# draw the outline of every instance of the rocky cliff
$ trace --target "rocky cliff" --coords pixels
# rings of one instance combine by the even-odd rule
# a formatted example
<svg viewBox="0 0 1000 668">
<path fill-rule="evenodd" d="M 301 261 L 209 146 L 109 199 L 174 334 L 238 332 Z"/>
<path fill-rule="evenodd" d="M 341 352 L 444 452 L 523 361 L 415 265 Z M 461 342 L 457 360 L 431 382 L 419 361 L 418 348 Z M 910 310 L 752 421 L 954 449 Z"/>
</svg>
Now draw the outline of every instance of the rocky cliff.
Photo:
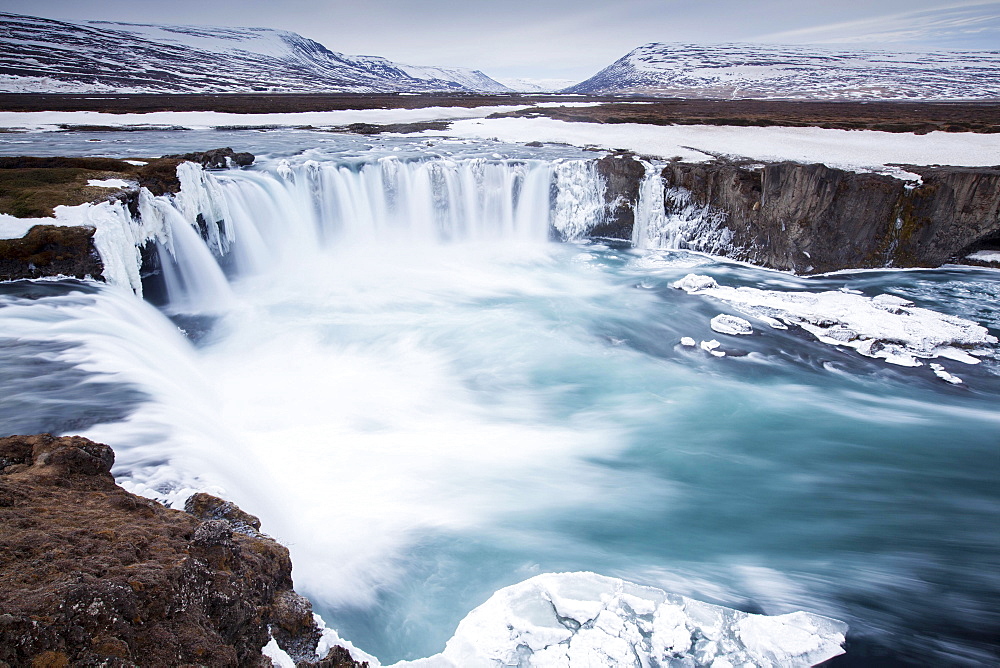
<svg viewBox="0 0 1000 668">
<path fill-rule="evenodd" d="M 852 268 L 939 266 L 976 250 L 996 247 L 1000 240 L 1000 167 L 986 168 L 939 167 L 906 167 L 922 176 L 922 183 L 914 187 L 911 183 L 885 175 L 845 171 L 818 164 L 779 163 L 748 165 L 720 160 L 701 164 L 674 162 L 663 169 L 667 215 L 700 219 L 704 225 L 730 230 L 732 238 L 723 246 L 701 247 L 698 238 L 691 238 L 682 246 L 713 252 L 767 267 L 809 274 Z"/>
<path fill-rule="evenodd" d="M 272 635 L 299 666 L 359 666 L 339 647 L 320 662 L 314 661 L 319 636 L 308 601 L 293 591 L 288 550 L 259 531 L 260 521 L 223 500 L 202 494 L 191 498 L 184 513 L 118 488 L 109 472 L 115 457 L 110 447 L 81 438 L 43 435 L 0 438 L 0 666 L 270 666 L 261 651 Z"/>
</svg>

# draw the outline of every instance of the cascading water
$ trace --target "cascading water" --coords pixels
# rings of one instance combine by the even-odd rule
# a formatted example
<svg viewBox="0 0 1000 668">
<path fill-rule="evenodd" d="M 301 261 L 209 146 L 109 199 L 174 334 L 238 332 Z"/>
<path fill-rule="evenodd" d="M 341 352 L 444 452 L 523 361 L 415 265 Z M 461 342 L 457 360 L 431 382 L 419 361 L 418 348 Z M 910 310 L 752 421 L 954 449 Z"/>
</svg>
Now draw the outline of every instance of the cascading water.
<svg viewBox="0 0 1000 668">
<path fill-rule="evenodd" d="M 709 323 L 728 304 L 670 287 L 690 272 L 710 274 L 722 284 L 790 291 L 796 299 L 812 290 L 892 292 L 926 307 L 1000 327 L 993 306 L 1000 293 L 995 271 L 871 272 L 807 280 L 681 252 L 613 250 L 599 245 L 547 244 L 550 234 L 576 240 L 603 211 L 601 184 L 587 160 L 460 158 L 403 159 L 379 155 L 370 159 L 272 160 L 263 169 L 208 173 L 189 167 L 180 196 L 139 202 L 144 217 L 120 238 L 158 243 L 168 296 L 164 310 L 184 326 L 202 316 L 206 331 L 194 348 L 159 311 L 135 298 L 129 272 L 110 286 L 61 282 L 0 286 L 0 338 L 7 367 L 37 371 L 5 375 L 4 425 L 84 434 L 116 448 L 118 480 L 131 489 L 177 503 L 197 488 L 223 495 L 262 518 L 264 530 L 290 546 L 296 585 L 343 635 L 386 661 L 438 653 L 460 619 L 498 589 L 543 572 L 589 570 L 642 582 L 713 602 L 776 614 L 802 608 L 848 620 L 855 633 L 854 652 L 867 643 L 907 661 L 989 663 L 996 626 L 983 616 L 1000 590 L 990 559 L 1000 552 L 992 525 L 998 506 L 993 476 L 1000 390 L 996 360 L 956 369 L 965 384 L 949 385 L 924 368 L 895 367 L 755 318 L 753 336 L 724 336 Z M 673 242 L 659 187 L 648 166 L 633 240 L 639 249 Z M 723 338 L 724 358 L 679 342 Z"/>
<path fill-rule="evenodd" d="M 159 220 L 165 283 L 171 310 L 193 312 L 226 305 L 228 288 L 213 257 L 232 264 L 236 275 L 245 276 L 305 262 L 323 249 L 365 246 L 433 245 L 450 242 L 471 243 L 543 243 L 549 238 L 550 190 L 567 168 L 544 161 L 490 161 L 483 159 L 405 161 L 390 157 L 358 164 L 302 162 L 293 166 L 282 160 L 273 173 L 253 172 L 207 174 L 190 165 L 181 178 L 186 187 L 176 201 L 149 198 L 142 218 Z M 558 194 L 553 217 L 561 221 L 568 217 L 562 209 L 577 209 L 572 194 L 595 197 L 578 178 L 571 181 L 572 195 Z M 219 224 L 206 224 L 207 237 L 202 244 L 189 221 L 199 218 Z M 599 194 L 598 183 L 591 181 L 588 189 Z"/>
<path fill-rule="evenodd" d="M 733 233 L 724 226 L 724 217 L 705 206 L 700 206 L 692 202 L 690 193 L 680 188 L 666 189 L 661 175 L 662 166 L 646 162 L 645 166 L 646 172 L 640 187 L 639 199 L 635 208 L 635 223 L 631 240 L 633 247 L 640 249 L 684 249 L 717 254 L 731 248 Z"/>
</svg>

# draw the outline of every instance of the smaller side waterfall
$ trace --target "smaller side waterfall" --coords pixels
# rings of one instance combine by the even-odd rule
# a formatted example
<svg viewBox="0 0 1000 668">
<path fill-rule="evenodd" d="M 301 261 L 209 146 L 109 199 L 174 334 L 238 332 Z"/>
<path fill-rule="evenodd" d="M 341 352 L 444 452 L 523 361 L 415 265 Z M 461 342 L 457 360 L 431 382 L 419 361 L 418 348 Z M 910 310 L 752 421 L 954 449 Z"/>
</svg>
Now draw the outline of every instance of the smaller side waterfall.
<svg viewBox="0 0 1000 668">
<path fill-rule="evenodd" d="M 595 161 L 570 160 L 555 163 L 552 185 L 552 228 L 562 240 L 571 241 L 585 238 L 588 232 L 604 220 L 606 214 L 605 185 L 597 170 Z"/>
<path fill-rule="evenodd" d="M 646 170 L 635 211 L 635 222 L 631 241 L 633 246 L 640 249 L 685 249 L 717 254 L 722 254 L 732 247 L 733 232 L 725 226 L 725 215 L 693 201 L 690 192 L 680 188 L 666 188 L 661 175 L 662 166 L 645 162 Z"/>
</svg>

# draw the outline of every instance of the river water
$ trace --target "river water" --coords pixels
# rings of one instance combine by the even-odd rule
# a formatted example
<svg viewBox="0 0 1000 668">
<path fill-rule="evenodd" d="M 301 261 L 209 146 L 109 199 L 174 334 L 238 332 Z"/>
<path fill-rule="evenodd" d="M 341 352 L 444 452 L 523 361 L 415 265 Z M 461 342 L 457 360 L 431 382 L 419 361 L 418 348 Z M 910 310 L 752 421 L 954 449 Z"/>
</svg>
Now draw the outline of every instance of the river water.
<svg viewBox="0 0 1000 668">
<path fill-rule="evenodd" d="M 925 365 L 905 368 L 818 340 L 800 328 L 775 329 L 753 320 L 754 334 L 736 337 L 712 332 L 708 321 L 720 313 L 739 315 L 732 305 L 671 286 L 689 273 L 711 276 L 720 284 L 799 293 L 852 289 L 870 297 L 886 293 L 999 330 L 1000 272 L 971 268 L 843 273 L 806 279 L 680 250 L 622 248 L 591 242 L 551 243 L 549 227 L 589 213 L 587 153 L 567 148 L 349 138 L 291 131 L 266 133 L 98 133 L 17 136 L 2 153 L 138 156 L 226 145 L 263 154 L 257 168 L 213 175 L 211 195 L 226 214 L 221 261 L 199 237 L 175 228 L 161 248 L 166 278 L 155 307 L 122 287 L 73 280 L 0 284 L 1 432 L 81 433 L 116 448 L 116 479 L 128 488 L 176 503 L 194 489 L 221 494 L 262 519 L 264 529 L 291 549 L 296 586 L 343 636 L 386 662 L 438 653 L 462 617 L 496 590 L 543 572 L 595 571 L 747 611 L 781 613 L 801 609 L 842 619 L 851 625 L 848 652 L 836 665 L 983 665 L 998 661 L 1000 363 L 989 355 L 974 365 L 938 359 L 962 384 L 946 383 Z M 720 341 L 724 358 L 680 341 Z"/>
</svg>

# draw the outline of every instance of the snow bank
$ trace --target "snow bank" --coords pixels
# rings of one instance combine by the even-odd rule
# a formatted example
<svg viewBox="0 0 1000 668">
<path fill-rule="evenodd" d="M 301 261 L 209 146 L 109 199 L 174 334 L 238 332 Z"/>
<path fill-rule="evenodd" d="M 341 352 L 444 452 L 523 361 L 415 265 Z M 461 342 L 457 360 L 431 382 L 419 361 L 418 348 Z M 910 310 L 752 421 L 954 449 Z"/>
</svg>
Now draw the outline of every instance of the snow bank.
<svg viewBox="0 0 1000 668">
<path fill-rule="evenodd" d="M 89 125 L 115 127 L 176 127 L 194 129 L 207 129 L 232 126 L 273 127 L 333 127 L 359 123 L 385 124 L 482 118 L 494 113 L 504 113 L 528 108 L 533 105 L 497 105 L 471 108 L 457 107 L 430 107 L 411 109 L 380 109 L 285 113 L 246 114 L 205 111 L 133 113 L 119 114 L 86 111 L 0 112 L 0 127 L 39 130 L 58 130 L 60 125 L 81 126 Z"/>
<path fill-rule="evenodd" d="M 984 250 L 975 252 L 966 256 L 969 259 L 984 262 L 1000 264 L 1000 251 L 992 251 Z"/>
<path fill-rule="evenodd" d="M 500 590 L 463 620 L 441 654 L 426 659 L 395 664 L 395 668 L 464 668 L 517 666 L 544 668 L 599 666 L 603 668 L 659 665 L 792 667 L 813 665 L 841 654 L 847 626 L 840 621 L 803 612 L 774 616 L 755 615 L 701 602 L 661 590 L 587 572 L 544 574 Z"/>
<path fill-rule="evenodd" d="M 832 167 L 853 170 L 874 170 L 888 172 L 903 178 L 908 176 L 899 169 L 887 166 L 896 163 L 931 165 L 991 166 L 995 164 L 1000 153 L 1000 134 L 933 132 L 923 135 L 862 130 L 843 130 L 818 128 L 709 126 L 689 125 L 657 126 L 638 124 L 607 124 L 566 122 L 545 118 L 484 118 L 458 121 L 447 131 L 427 131 L 426 136 L 444 135 L 483 139 L 495 138 L 509 142 L 554 142 L 611 149 L 628 149 L 638 154 L 666 158 L 677 156 L 688 162 L 706 161 L 717 155 L 741 156 L 763 161 L 794 161 L 806 163 L 823 163 Z"/>
<path fill-rule="evenodd" d="M 918 359 L 942 357 L 969 364 L 979 363 L 977 356 L 988 354 L 992 345 L 998 342 L 997 337 L 990 335 L 987 328 L 968 320 L 913 306 L 912 302 L 892 295 L 884 294 L 871 298 L 848 291 L 804 292 L 785 292 L 745 287 L 737 288 L 721 286 L 709 276 L 689 274 L 672 285 L 691 294 L 705 295 L 727 302 L 746 315 L 756 318 L 776 328 L 796 325 L 812 334 L 823 343 L 852 347 L 861 354 L 903 366 L 922 366 Z"/>
<path fill-rule="evenodd" d="M 136 183 L 121 179 L 110 178 L 112 179 L 89 179 L 87 185 L 93 187 L 112 188 L 117 189 L 135 187 Z"/>
<path fill-rule="evenodd" d="M 58 206 L 54 208 L 55 218 L 19 218 L 6 214 L 0 214 L 0 238 L 22 238 L 34 225 L 82 226 L 95 228 L 94 243 L 104 265 L 104 278 L 109 283 L 129 288 L 141 295 L 142 286 L 139 271 L 141 260 L 138 247 L 145 238 L 145 233 L 134 227 L 131 215 L 125 205 L 119 202 L 103 202 L 95 204 L 83 204 L 76 206 Z"/>
</svg>

